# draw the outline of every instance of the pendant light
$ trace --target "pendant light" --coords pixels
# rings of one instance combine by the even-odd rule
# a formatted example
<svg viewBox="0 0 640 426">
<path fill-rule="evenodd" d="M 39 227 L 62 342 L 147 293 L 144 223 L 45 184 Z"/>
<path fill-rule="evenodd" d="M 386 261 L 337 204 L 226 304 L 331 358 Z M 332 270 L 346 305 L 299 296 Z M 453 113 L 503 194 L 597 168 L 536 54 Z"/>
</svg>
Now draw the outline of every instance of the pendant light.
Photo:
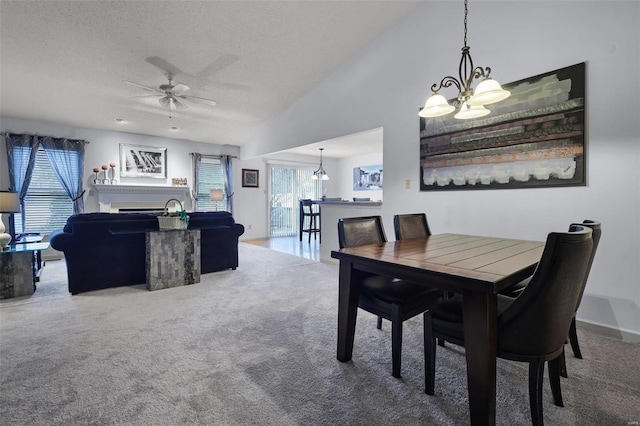
<svg viewBox="0 0 640 426">
<path fill-rule="evenodd" d="M 439 85 L 434 83 L 431 87 L 432 95 L 428 98 L 423 109 L 418 113 L 422 117 L 436 117 L 446 115 L 453 112 L 459 104 L 461 109 L 454 117 L 458 119 L 467 119 L 481 117 L 491 112 L 483 106 L 503 100 L 510 96 L 510 92 L 501 88 L 498 82 L 490 78 L 491 68 L 474 67 L 470 52 L 470 48 L 467 44 L 467 19 L 468 11 L 467 0 L 464 0 L 464 45 L 462 49 L 462 56 L 459 66 L 459 80 L 452 76 L 447 76 L 442 79 Z M 444 97 L 438 91 L 443 88 L 447 88 L 453 85 L 457 86 L 459 93 L 454 105 L 450 105 Z M 483 79 L 474 91 L 472 87 L 473 80 L 482 78 Z"/>
<path fill-rule="evenodd" d="M 323 168 L 322 156 L 322 152 L 324 148 L 319 148 L 320 152 L 320 165 L 318 169 L 314 171 L 312 177 L 310 177 L 314 180 L 328 180 L 330 179 L 328 175 L 324 169 Z"/>
</svg>

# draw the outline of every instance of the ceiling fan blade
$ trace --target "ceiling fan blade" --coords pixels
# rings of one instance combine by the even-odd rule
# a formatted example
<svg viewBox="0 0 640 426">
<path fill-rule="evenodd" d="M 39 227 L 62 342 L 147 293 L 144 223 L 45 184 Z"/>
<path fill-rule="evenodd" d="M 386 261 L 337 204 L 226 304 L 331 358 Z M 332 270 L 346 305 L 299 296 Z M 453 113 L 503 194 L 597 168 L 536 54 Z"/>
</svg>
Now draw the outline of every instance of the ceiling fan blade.
<svg viewBox="0 0 640 426">
<path fill-rule="evenodd" d="M 212 106 L 216 106 L 217 104 L 217 102 L 215 100 L 204 98 L 193 96 L 180 96 L 180 98 L 184 99 L 195 100 L 205 102 L 211 105 Z"/>
<path fill-rule="evenodd" d="M 174 76 L 178 74 L 182 74 L 181 70 L 172 64 L 161 58 L 157 56 L 153 56 L 145 59 L 145 61 L 155 66 L 160 69 L 166 73 L 170 73 Z"/>
<path fill-rule="evenodd" d="M 180 95 L 190 89 L 189 86 L 186 85 L 182 83 L 177 83 L 170 91 L 176 95 Z"/>
<path fill-rule="evenodd" d="M 156 92 L 158 92 L 162 93 L 161 91 L 156 88 L 151 87 L 142 85 L 134 82 L 123 80 L 124 83 L 139 87 L 144 89 Z"/>
<path fill-rule="evenodd" d="M 227 67 L 240 60 L 239 56 L 231 54 L 223 54 L 195 75 L 199 77 L 209 77 Z"/>
</svg>

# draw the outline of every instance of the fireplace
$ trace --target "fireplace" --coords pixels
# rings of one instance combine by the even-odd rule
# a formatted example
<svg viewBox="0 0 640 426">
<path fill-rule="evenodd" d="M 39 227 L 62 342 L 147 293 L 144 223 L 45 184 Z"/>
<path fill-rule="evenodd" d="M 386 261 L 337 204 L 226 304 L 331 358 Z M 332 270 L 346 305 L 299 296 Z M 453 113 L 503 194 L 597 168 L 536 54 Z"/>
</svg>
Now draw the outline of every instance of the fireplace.
<svg viewBox="0 0 640 426">
<path fill-rule="evenodd" d="M 190 200 L 190 191 L 189 187 L 174 186 L 152 186 L 130 185 L 107 185 L 95 184 L 94 188 L 96 192 L 100 212 L 105 212 L 114 213 L 122 211 L 133 212 L 161 212 L 169 199 L 178 199 L 182 204 L 184 209 L 189 209 L 191 205 Z M 172 211 L 174 208 L 173 203 L 168 206 Z"/>
</svg>

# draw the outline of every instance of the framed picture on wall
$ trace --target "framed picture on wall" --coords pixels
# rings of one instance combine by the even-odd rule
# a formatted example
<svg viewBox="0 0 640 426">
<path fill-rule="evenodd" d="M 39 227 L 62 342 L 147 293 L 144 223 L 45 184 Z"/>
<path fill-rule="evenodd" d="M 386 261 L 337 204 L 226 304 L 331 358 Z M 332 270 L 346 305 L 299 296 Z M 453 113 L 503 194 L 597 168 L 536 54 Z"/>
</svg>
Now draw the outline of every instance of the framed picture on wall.
<svg viewBox="0 0 640 426">
<path fill-rule="evenodd" d="M 528 188 L 568 186 L 586 186 L 585 125 L 586 108 L 585 87 L 585 63 L 581 63 L 521 80 L 502 86 L 512 94 L 506 100 L 485 106 L 492 113 L 483 117 L 469 120 L 459 120 L 450 115 L 425 119 L 420 117 L 420 191 Z"/>
<path fill-rule="evenodd" d="M 166 178 L 167 174 L 167 167 L 166 148 L 136 145 L 120 144 L 120 177 L 139 177 L 162 178 Z"/>
<path fill-rule="evenodd" d="M 353 191 L 378 190 L 383 190 L 383 165 L 374 165 L 372 166 L 362 166 L 353 168 Z"/>
<path fill-rule="evenodd" d="M 259 170 L 253 169 L 242 169 L 242 187 L 248 187 L 259 188 Z"/>
</svg>

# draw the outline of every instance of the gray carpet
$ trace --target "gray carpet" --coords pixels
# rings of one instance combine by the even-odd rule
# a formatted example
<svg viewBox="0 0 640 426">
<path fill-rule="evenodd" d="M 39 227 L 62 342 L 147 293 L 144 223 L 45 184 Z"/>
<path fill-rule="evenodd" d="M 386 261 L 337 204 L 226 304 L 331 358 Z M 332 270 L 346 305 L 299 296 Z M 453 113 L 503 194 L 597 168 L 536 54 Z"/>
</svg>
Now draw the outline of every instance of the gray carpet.
<svg viewBox="0 0 640 426">
<path fill-rule="evenodd" d="M 375 328 L 375 317 L 359 311 L 353 360 L 347 364 L 336 361 L 337 266 L 314 262 L 252 245 L 240 244 L 240 267 L 236 270 L 203 275 L 201 284 L 149 292 L 143 286 L 115 288 L 69 296 L 66 292 L 64 261 L 47 263 L 38 290 L 32 297 L 0 302 L 0 421 L 6 425 L 172 425 L 193 424 L 226 425 L 468 425 L 466 378 L 463 349 L 450 345 L 438 349 L 436 396 L 423 394 L 422 327 L 421 316 L 406 322 L 403 347 L 403 380 L 391 377 L 391 351 L 389 322 L 380 331 Z M 640 422 L 640 346 L 614 340 L 578 329 L 585 360 L 567 356 L 570 378 L 562 380 L 565 409 L 553 405 L 548 385 L 544 391 L 544 417 L 547 425 L 628 425 Z M 500 425 L 530 425 L 526 364 L 498 360 L 497 421 Z"/>
</svg>

